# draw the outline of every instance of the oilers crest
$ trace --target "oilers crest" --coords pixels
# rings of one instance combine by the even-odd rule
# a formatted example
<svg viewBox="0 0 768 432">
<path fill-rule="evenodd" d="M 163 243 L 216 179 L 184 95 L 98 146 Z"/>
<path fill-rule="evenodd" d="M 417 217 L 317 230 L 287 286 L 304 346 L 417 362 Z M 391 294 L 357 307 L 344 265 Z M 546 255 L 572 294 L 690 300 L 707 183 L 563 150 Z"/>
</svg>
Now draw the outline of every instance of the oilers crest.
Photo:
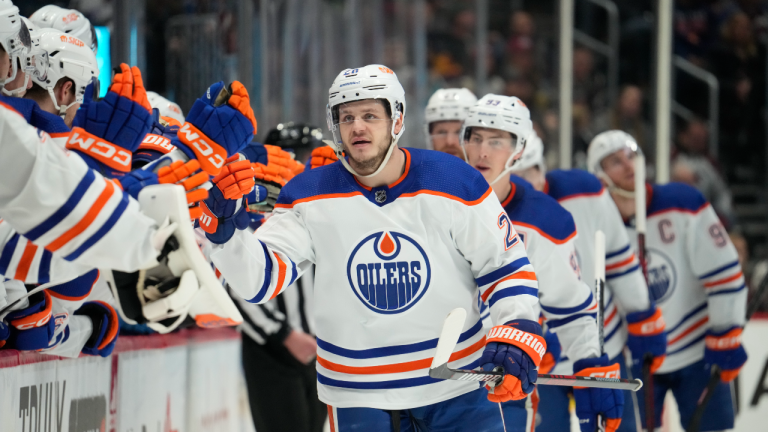
<svg viewBox="0 0 768 432">
<path fill-rule="evenodd" d="M 423 248 L 412 238 L 405 234 L 393 231 L 382 231 L 367 235 L 357 244 L 349 256 L 347 266 L 347 276 L 350 287 L 363 304 L 375 312 L 385 314 L 395 314 L 407 310 L 420 300 L 429 287 L 431 278 L 431 268 L 429 260 Z"/>
<path fill-rule="evenodd" d="M 647 255 L 646 257 L 648 278 L 648 285 L 650 296 L 654 302 L 661 302 L 669 298 L 674 291 L 677 281 L 677 277 L 676 270 L 670 258 L 666 255 L 657 249 L 647 248 Z"/>
</svg>

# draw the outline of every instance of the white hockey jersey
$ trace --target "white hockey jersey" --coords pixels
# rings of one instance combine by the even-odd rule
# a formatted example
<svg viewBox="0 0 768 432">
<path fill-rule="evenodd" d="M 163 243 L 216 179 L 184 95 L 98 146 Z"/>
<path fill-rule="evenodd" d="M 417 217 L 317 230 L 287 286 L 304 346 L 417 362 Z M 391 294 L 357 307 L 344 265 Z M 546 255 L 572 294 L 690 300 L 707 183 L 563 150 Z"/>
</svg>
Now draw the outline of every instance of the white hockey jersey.
<svg viewBox="0 0 768 432">
<path fill-rule="evenodd" d="M 525 246 L 527 254 L 536 271 L 541 309 L 549 329 L 557 335 L 562 348 L 562 355 L 575 360 L 601 356 L 595 318 L 597 305 L 591 289 L 580 280 L 580 271 L 573 242 L 578 237 L 573 218 L 557 202 L 545 194 L 537 191 L 527 182 L 514 174 L 511 178 L 512 189 L 509 195 L 501 204 Z"/>
<path fill-rule="evenodd" d="M 581 272 L 581 278 L 593 291 L 595 287 L 594 263 L 595 247 L 595 233 L 600 229 L 606 236 L 606 286 L 604 304 L 604 349 L 610 359 L 614 359 L 622 352 L 627 340 L 627 326 L 624 316 L 628 313 L 646 310 L 650 307 L 648 291 L 637 257 L 630 247 L 630 242 L 620 214 L 612 199 L 597 177 L 583 170 L 555 170 L 547 173 L 544 192 L 558 201 L 573 217 L 579 234 L 575 241 L 576 251 Z M 564 355 L 552 373 L 567 374 L 572 373 L 572 361 Z"/>
<path fill-rule="evenodd" d="M 657 373 L 673 372 L 702 359 L 704 352 L 704 340 L 706 329 L 723 330 L 745 324 L 747 290 L 736 251 L 712 207 L 696 189 L 680 183 L 672 183 L 664 185 L 647 185 L 647 227 L 646 240 L 648 285 L 651 297 L 661 309 L 666 323 L 667 339 L 667 356 Z M 636 233 L 633 227 L 628 226 L 627 230 L 633 242 L 633 249 L 637 248 Z"/>
<path fill-rule="evenodd" d="M 539 313 L 537 280 L 514 227 L 497 225 L 504 210 L 481 174 L 454 156 L 426 150 L 402 149 L 407 160 L 404 174 L 389 186 L 370 188 L 361 185 L 339 162 L 305 172 L 292 179 L 282 190 L 273 216 L 253 235 L 241 230 L 226 244 L 213 251 L 211 259 L 236 292 L 253 303 L 265 303 L 290 285 L 311 263 L 315 264 L 315 318 L 318 347 L 317 370 L 319 400 L 335 407 L 371 407 L 383 409 L 405 409 L 440 402 L 479 388 L 478 383 L 432 379 L 428 372 L 445 316 L 456 307 L 466 308 L 468 318 L 451 360 L 450 367 L 476 368 L 486 340 L 477 304 L 478 288 L 488 302 L 493 323 L 538 319 Z"/>
<path fill-rule="evenodd" d="M 138 203 L 121 190 L 117 185 L 90 170 L 81 159 L 50 143 L 48 135 L 28 125 L 22 116 L 0 101 L 0 217 L 25 237 L 61 258 L 93 267 L 107 268 L 125 271 L 134 271 L 154 263 L 157 253 L 151 242 L 157 224 L 152 219 L 140 213 Z"/>
</svg>

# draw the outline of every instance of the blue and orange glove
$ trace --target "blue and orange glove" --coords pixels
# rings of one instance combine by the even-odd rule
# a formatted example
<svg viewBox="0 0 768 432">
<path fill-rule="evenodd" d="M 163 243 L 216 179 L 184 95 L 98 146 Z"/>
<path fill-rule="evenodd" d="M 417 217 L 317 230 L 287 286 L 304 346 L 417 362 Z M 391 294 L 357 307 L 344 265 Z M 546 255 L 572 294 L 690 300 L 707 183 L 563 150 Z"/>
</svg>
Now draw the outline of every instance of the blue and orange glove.
<svg viewBox="0 0 768 432">
<path fill-rule="evenodd" d="M 119 321 L 117 313 L 113 307 L 102 301 L 90 301 L 83 304 L 75 313 L 75 315 L 85 316 L 91 319 L 93 326 L 93 331 L 82 350 L 83 353 L 96 356 L 107 357 L 112 353 L 119 334 Z"/>
<path fill-rule="evenodd" d="M 635 369 L 641 367 L 646 355 L 650 354 L 653 358 L 650 367 L 650 372 L 653 373 L 660 368 L 666 357 L 667 339 L 665 329 L 665 322 L 662 316 L 661 310 L 657 308 L 652 304 L 650 309 L 645 311 L 635 312 L 627 314 L 626 318 L 628 325 L 628 339 L 627 344 L 632 355 L 633 365 Z"/>
<path fill-rule="evenodd" d="M 576 412 L 582 432 L 595 432 L 598 413 L 602 414 L 606 427 L 605 432 L 615 432 L 621 424 L 624 404 L 624 396 L 622 390 L 597 388 L 574 387 L 574 397 L 576 404 Z M 620 378 L 620 371 L 618 362 L 610 365 L 607 354 L 601 357 L 576 360 L 573 369 L 576 376 L 590 376 L 612 378 Z"/>
<path fill-rule="evenodd" d="M 23 309 L 13 311 L 6 316 L 5 320 L 10 326 L 10 333 L 7 339 L 7 347 L 23 351 L 33 351 L 48 348 L 55 331 L 55 322 L 51 319 L 52 309 L 52 300 L 50 294 L 44 290 L 28 297 L 29 305 Z"/>
<path fill-rule="evenodd" d="M 735 326 L 727 330 L 717 332 L 712 330 L 708 330 L 705 337 L 705 345 L 704 362 L 706 367 L 710 368 L 714 365 L 720 366 L 721 371 L 721 381 L 725 382 L 729 382 L 737 377 L 741 369 L 747 360 L 748 356 L 741 343 L 742 329 Z"/>
<path fill-rule="evenodd" d="M 304 171 L 304 165 L 294 159 L 293 154 L 286 151 L 275 145 L 264 145 L 264 147 L 267 151 L 268 155 L 268 166 L 274 166 L 286 169 L 280 171 L 280 175 L 286 180 L 286 182 Z"/>
<path fill-rule="evenodd" d="M 200 163 L 196 160 L 191 160 L 185 163 L 181 161 L 175 161 L 171 165 L 160 168 L 157 172 L 158 180 L 159 184 L 177 184 L 181 185 L 185 188 L 187 201 L 189 207 L 190 217 L 193 221 L 202 215 L 202 201 L 209 197 L 209 191 L 203 186 L 208 182 L 209 178 L 208 174 L 200 170 Z"/>
<path fill-rule="evenodd" d="M 218 175 L 228 159 L 240 151 L 252 141 L 257 125 L 246 88 L 239 82 L 235 80 L 228 88 L 221 82 L 213 84 L 202 97 L 196 100 L 187 116 L 186 121 L 179 131 L 173 143 L 191 159 L 198 159 L 202 169 L 211 175 Z"/>
<path fill-rule="evenodd" d="M 10 336 L 10 330 L 9 326 L 4 323 L 5 322 L 0 321 L 0 349 L 6 345 L 7 341 Z"/>
<path fill-rule="evenodd" d="M 89 100 L 82 105 L 75 116 L 72 132 L 66 144 L 66 148 L 79 153 L 90 167 L 111 178 L 118 177 L 130 171 L 132 167 L 132 156 L 152 126 L 152 114 L 138 67 L 129 68 L 126 64 L 121 64 L 119 73 L 115 74 L 112 84 L 105 98 L 98 101 Z"/>
<path fill-rule="evenodd" d="M 248 176 L 253 181 L 254 173 L 250 161 L 246 160 L 240 161 L 237 155 L 231 158 L 229 164 L 221 170 L 220 174 L 213 179 L 214 186 L 210 190 L 209 196 L 202 204 L 202 214 L 198 220 L 199 227 L 206 233 L 206 237 L 215 244 L 222 244 L 227 242 L 234 234 L 236 230 L 246 229 L 251 224 L 243 191 L 250 185 L 250 189 L 254 189 L 253 183 L 248 182 Z"/>
<path fill-rule="evenodd" d="M 310 169 L 314 169 L 318 167 L 331 164 L 339 160 L 335 153 L 333 149 L 329 145 L 325 145 L 327 146 L 319 147 L 314 149 L 311 154 L 310 165 Z"/>
<path fill-rule="evenodd" d="M 134 169 L 140 168 L 147 164 L 156 160 L 169 153 L 176 148 L 172 143 L 176 138 L 181 125 L 178 121 L 169 117 L 160 117 L 157 109 L 152 109 L 153 123 L 152 129 L 145 136 L 138 148 L 133 154 L 132 165 Z"/>
<path fill-rule="evenodd" d="M 516 320 L 504 325 L 493 327 L 488 334 L 484 351 L 480 359 L 480 364 L 483 370 L 491 371 L 499 367 L 503 368 L 505 376 L 502 382 L 493 388 L 486 386 L 489 391 L 488 396 L 489 401 L 497 403 L 523 399 L 534 390 L 538 374 L 536 369 L 539 365 L 546 351 L 546 342 L 542 334 L 541 326 L 536 321 L 522 320 Z"/>
<path fill-rule="evenodd" d="M 562 353 L 562 349 L 557 335 L 548 329 L 544 332 L 544 337 L 546 342 L 547 350 L 538 368 L 538 373 L 543 374 L 549 374 L 559 361 Z"/>
</svg>

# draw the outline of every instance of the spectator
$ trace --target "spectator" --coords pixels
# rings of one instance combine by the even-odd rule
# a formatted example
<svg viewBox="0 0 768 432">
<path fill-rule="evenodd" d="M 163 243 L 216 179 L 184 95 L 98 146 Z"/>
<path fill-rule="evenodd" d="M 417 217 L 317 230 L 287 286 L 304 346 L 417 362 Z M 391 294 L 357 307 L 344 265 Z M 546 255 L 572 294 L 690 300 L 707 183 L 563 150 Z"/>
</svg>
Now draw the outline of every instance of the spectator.
<svg viewBox="0 0 768 432">
<path fill-rule="evenodd" d="M 596 72 L 594 66 L 594 56 L 591 51 L 583 47 L 577 47 L 573 53 L 573 102 L 577 104 L 582 104 L 587 106 L 591 112 L 601 112 L 605 110 L 608 104 L 606 92 L 607 82 L 605 75 L 601 73 Z"/>
<path fill-rule="evenodd" d="M 723 159 L 729 169 L 728 176 L 735 180 L 757 182 L 764 173 L 764 127 L 762 117 L 762 111 L 765 101 L 765 48 L 757 42 L 751 20 L 746 14 L 740 12 L 731 16 L 722 31 L 723 40 L 711 54 L 711 63 L 714 74 L 718 77 L 720 88 L 720 125 Z"/>
<path fill-rule="evenodd" d="M 615 129 L 622 130 L 633 136 L 643 151 L 647 161 L 654 161 L 655 148 L 652 145 L 653 140 L 651 128 L 643 117 L 643 94 L 639 87 L 632 85 L 627 85 L 622 88 L 617 102 L 615 107 L 596 116 L 593 125 L 593 129 L 596 134 L 608 130 Z"/>
<path fill-rule="evenodd" d="M 675 2 L 674 21 L 674 53 L 679 55 L 698 65 L 703 65 L 706 54 L 715 36 L 713 17 L 706 1 L 698 0 L 679 0 Z"/>
<path fill-rule="evenodd" d="M 726 227 L 731 226 L 734 220 L 734 215 L 732 205 L 732 196 L 721 175 L 713 158 L 709 155 L 708 148 L 709 133 L 706 124 L 699 120 L 692 120 L 687 125 L 677 136 L 677 147 L 672 160 L 672 180 L 687 183 L 697 188 L 712 205 L 721 220 Z"/>
</svg>

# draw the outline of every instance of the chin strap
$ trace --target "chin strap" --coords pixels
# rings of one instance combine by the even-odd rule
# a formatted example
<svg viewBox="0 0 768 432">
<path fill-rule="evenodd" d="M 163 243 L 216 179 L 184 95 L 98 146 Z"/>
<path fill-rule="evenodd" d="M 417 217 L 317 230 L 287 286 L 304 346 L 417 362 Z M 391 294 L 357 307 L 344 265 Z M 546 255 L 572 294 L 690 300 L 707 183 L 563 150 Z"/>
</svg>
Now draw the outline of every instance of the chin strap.
<svg viewBox="0 0 768 432">
<path fill-rule="evenodd" d="M 76 101 L 71 104 L 67 105 L 61 105 L 61 107 L 58 103 L 55 95 L 52 88 L 48 88 L 48 92 L 51 99 L 54 105 L 54 106 L 58 111 L 58 115 L 62 117 L 64 117 L 66 114 L 67 109 L 74 104 L 77 103 Z"/>
<path fill-rule="evenodd" d="M 3 94 L 4 94 L 11 97 L 22 97 L 23 93 L 25 93 L 27 89 L 27 86 L 29 82 L 29 78 L 30 78 L 28 74 L 26 74 L 25 77 L 24 84 L 18 88 L 13 90 L 7 90 L 4 86 L 2 89 Z"/>
<path fill-rule="evenodd" d="M 620 196 L 627 198 L 634 198 L 635 194 L 635 191 L 630 191 L 620 188 L 614 184 L 612 180 L 603 172 L 599 172 L 595 174 L 606 183 L 609 191 L 615 193 Z"/>
</svg>

